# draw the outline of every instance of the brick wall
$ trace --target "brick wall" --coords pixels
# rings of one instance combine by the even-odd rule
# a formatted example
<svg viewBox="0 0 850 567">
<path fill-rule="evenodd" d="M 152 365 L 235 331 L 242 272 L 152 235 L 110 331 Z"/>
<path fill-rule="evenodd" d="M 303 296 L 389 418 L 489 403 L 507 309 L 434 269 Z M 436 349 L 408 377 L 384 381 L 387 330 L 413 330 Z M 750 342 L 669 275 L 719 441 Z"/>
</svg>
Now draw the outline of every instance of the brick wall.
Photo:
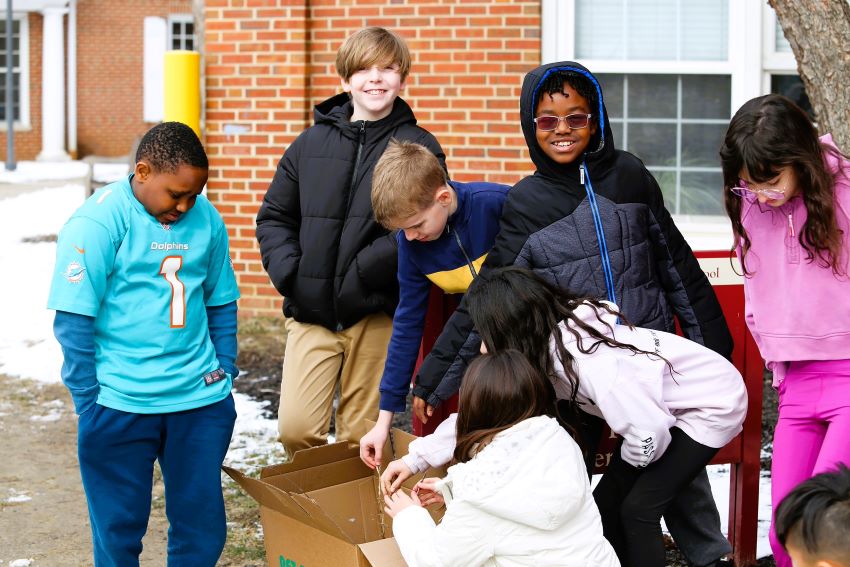
<svg viewBox="0 0 850 567">
<path fill-rule="evenodd" d="M 206 144 L 211 160 L 210 195 L 223 215 L 230 231 L 232 253 L 243 296 L 239 307 L 243 316 L 279 314 L 281 299 L 263 271 L 254 235 L 254 217 L 283 150 L 311 121 L 311 106 L 341 90 L 333 64 L 336 51 L 345 37 L 364 26 L 377 25 L 393 29 L 408 40 L 414 61 L 404 98 L 412 105 L 420 124 L 436 135 L 447 153 L 450 174 L 457 180 L 485 180 L 512 183 L 532 170 L 518 121 L 518 102 L 523 74 L 540 63 L 540 0 L 519 1 L 371 0 L 209 0 L 205 1 Z M 233 133 L 231 124 L 240 126 L 246 133 Z"/>
<path fill-rule="evenodd" d="M 114 156 L 127 154 L 135 140 L 154 124 L 143 122 L 143 56 L 144 50 L 143 23 L 146 16 L 166 17 L 171 14 L 192 14 L 192 0 L 84 0 L 77 3 L 77 121 L 78 157 L 91 154 Z M 40 13 L 33 12 L 28 15 L 29 31 L 29 90 L 31 130 L 15 132 L 15 152 L 17 160 L 34 160 L 41 150 L 41 106 L 43 18 Z M 0 135 L 0 151 L 5 160 L 6 136 L 4 130 Z M 66 53 L 67 57 L 67 29 L 66 25 Z"/>
<path fill-rule="evenodd" d="M 171 14 L 192 14 L 192 0 L 85 0 L 77 3 L 78 115 L 78 154 L 82 156 L 93 154 L 107 156 L 119 156 L 129 153 L 133 142 L 154 124 L 143 122 L 143 88 L 144 18 L 148 16 L 166 17 Z"/>
</svg>

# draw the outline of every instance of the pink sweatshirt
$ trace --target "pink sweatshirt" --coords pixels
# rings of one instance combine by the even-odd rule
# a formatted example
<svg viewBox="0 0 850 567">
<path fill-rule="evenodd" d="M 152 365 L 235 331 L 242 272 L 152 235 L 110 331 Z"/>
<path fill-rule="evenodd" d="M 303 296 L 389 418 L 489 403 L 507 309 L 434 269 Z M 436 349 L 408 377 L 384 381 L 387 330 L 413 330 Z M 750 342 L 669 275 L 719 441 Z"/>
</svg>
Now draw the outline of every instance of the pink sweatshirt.
<svg viewBox="0 0 850 567">
<path fill-rule="evenodd" d="M 774 371 L 774 387 L 782 381 L 789 361 L 850 359 L 850 276 L 836 276 L 831 269 L 807 260 L 807 251 L 800 246 L 799 237 L 808 216 L 802 197 L 796 196 L 778 208 L 744 200 L 742 208 L 742 223 L 753 244 L 744 259 L 751 274 L 745 278 L 745 316 L 747 324 L 768 367 Z M 836 177 L 835 196 L 838 228 L 843 231 L 843 246 L 840 264 L 845 275 L 850 269 L 850 163 L 841 159 L 842 170 L 837 159 L 828 154 L 827 162 Z M 834 146 L 831 135 L 821 137 L 822 144 Z"/>
</svg>

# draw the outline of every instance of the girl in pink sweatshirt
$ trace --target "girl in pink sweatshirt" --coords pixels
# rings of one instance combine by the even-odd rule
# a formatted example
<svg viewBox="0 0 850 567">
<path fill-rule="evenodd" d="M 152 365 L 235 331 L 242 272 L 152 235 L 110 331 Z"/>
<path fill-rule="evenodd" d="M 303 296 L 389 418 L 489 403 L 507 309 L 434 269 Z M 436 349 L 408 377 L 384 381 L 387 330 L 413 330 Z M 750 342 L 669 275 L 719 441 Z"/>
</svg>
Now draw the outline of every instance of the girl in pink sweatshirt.
<svg viewBox="0 0 850 567">
<path fill-rule="evenodd" d="M 750 100 L 741 107 L 731 121 L 720 152 L 725 186 L 725 205 L 733 227 L 737 254 L 744 272 L 745 320 L 774 378 L 779 394 L 779 416 L 774 435 L 772 465 L 772 500 L 774 508 L 799 483 L 840 463 L 850 464 L 850 318 L 850 279 L 848 273 L 850 226 L 850 163 L 827 135 L 820 138 L 808 116 L 788 98 L 771 94 Z M 791 567 L 791 561 L 771 530 L 770 541 L 778 567 Z"/>
</svg>

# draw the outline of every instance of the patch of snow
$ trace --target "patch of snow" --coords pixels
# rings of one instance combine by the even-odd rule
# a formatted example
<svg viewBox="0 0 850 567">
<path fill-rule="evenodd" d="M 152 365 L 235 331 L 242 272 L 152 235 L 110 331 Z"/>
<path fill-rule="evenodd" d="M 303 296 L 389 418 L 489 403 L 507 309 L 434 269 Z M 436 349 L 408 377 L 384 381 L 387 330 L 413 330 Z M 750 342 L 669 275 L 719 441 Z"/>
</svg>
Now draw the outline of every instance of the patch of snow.
<svg viewBox="0 0 850 567">
<path fill-rule="evenodd" d="M 33 564 L 34 559 L 30 558 L 31 559 L 19 559 L 13 560 L 8 562 L 8 567 L 28 567 Z"/>
<path fill-rule="evenodd" d="M 43 415 L 34 415 L 29 417 L 30 421 L 37 422 L 54 422 L 60 420 L 63 416 L 62 412 L 52 411 L 48 413 Z"/>
<path fill-rule="evenodd" d="M 7 503 L 18 503 L 27 502 L 32 500 L 32 498 L 24 492 L 21 492 L 14 489 L 9 489 L 10 496 L 6 500 Z"/>
<path fill-rule="evenodd" d="M 21 161 L 16 164 L 16 171 L 9 171 L 5 169 L 5 164 L 0 170 L 0 182 L 9 183 L 36 183 L 40 181 L 53 181 L 87 177 L 89 170 L 89 165 L 81 161 L 49 162 L 27 161 Z"/>
<path fill-rule="evenodd" d="M 94 163 L 92 166 L 92 180 L 102 183 L 109 183 L 120 180 L 128 176 L 130 172 L 130 168 L 128 163 Z"/>
<path fill-rule="evenodd" d="M 47 297 L 55 263 L 55 242 L 23 243 L 22 237 L 57 234 L 71 214 L 84 201 L 84 188 L 79 185 L 69 185 L 26 193 L 4 200 L 0 209 L 0 263 L 17 276 L 0 279 L 0 310 L 3 314 L 4 325 L 0 326 L 0 372 L 9 375 L 26 377 L 44 382 L 59 382 L 62 357 L 61 349 L 52 334 L 53 312 L 46 309 Z"/>
</svg>

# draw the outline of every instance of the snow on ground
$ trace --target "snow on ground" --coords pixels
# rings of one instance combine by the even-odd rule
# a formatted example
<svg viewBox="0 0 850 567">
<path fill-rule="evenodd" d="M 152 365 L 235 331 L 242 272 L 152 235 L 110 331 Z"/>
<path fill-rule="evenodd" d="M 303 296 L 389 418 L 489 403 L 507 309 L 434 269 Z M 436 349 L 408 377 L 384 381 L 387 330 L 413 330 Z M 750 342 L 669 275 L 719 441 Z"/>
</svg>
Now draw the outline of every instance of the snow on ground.
<svg viewBox="0 0 850 567">
<path fill-rule="evenodd" d="M 80 161 L 52 162 L 21 161 L 16 163 L 16 169 L 12 171 L 7 171 L 4 166 L 0 166 L 0 183 L 32 183 L 40 181 L 61 180 L 83 178 L 89 174 L 89 165 Z"/>
<path fill-rule="evenodd" d="M 62 357 L 61 351 L 52 334 L 52 313 L 45 308 L 55 257 L 55 243 L 51 241 L 27 242 L 22 241 L 56 233 L 84 198 L 83 186 L 65 186 L 27 193 L 0 201 L 0 265 L 4 265 L 7 276 L 0 281 L 0 312 L 3 316 L 0 332 L 0 372 L 9 375 L 20 376 L 44 382 L 59 382 Z M 270 462 L 278 462 L 283 456 L 277 440 L 277 422 L 262 417 L 263 404 L 235 392 L 238 417 L 226 464 L 249 473 Z M 725 532 L 728 519 L 729 484 L 729 466 L 709 466 L 709 476 Z M 760 480 L 758 557 L 770 554 L 767 536 L 770 514 L 770 478 L 764 474 Z M 33 417 L 41 421 L 50 419 L 62 409 L 55 405 L 46 405 L 43 415 Z"/>
</svg>

